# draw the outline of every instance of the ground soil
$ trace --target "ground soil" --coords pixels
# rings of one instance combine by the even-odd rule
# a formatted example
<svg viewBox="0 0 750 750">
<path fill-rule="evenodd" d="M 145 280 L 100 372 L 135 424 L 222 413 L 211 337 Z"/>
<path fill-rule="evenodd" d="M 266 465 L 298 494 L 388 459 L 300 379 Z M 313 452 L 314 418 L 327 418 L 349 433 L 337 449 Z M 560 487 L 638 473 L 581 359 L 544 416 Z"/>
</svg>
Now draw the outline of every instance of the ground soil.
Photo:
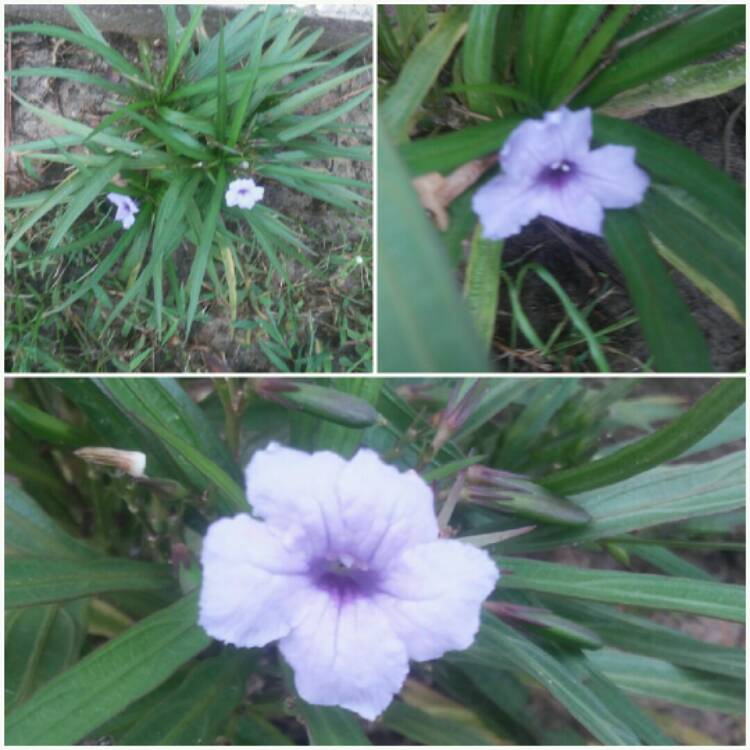
<svg viewBox="0 0 750 750">
<path fill-rule="evenodd" d="M 275 369 L 259 347 L 234 334 L 226 309 L 214 309 L 208 322 L 196 325 L 187 350 L 171 351 L 168 345 L 148 368 L 157 371 L 202 371 L 266 372 Z M 357 252 L 357 244 L 365 238 L 370 241 L 370 216 L 354 217 L 323 202 L 268 179 L 263 202 L 289 219 L 301 231 L 304 241 L 312 251 L 310 259 L 316 265 L 334 246 L 351 248 L 352 258 Z M 14 80 L 13 91 L 33 105 L 94 127 L 113 110 L 110 95 L 95 87 L 56 78 L 42 77 L 24 77 Z M 51 66 L 69 67 L 117 80 L 117 76 L 100 57 L 66 41 L 33 34 L 12 35 L 10 51 L 12 68 Z M 330 333 L 329 345 L 336 359 L 341 344 L 334 314 L 344 296 L 367 297 L 370 274 L 348 275 L 341 283 L 310 277 L 305 280 L 305 311 L 311 315 L 321 336 Z M 20 159 L 6 155 L 6 196 L 35 191 L 55 185 L 65 174 L 61 165 L 36 163 L 37 175 L 29 175 Z M 64 130 L 41 119 L 12 100 L 5 134 L 6 143 L 17 144 L 63 134 Z M 372 118 L 370 103 L 366 101 L 342 117 L 341 125 L 351 128 L 335 136 L 336 143 L 343 146 L 364 145 L 370 143 Z M 372 73 L 363 73 L 313 103 L 308 111 L 312 114 L 330 109 L 372 85 Z M 338 176 L 372 182 L 372 163 L 337 159 L 307 163 L 312 167 L 325 169 Z M 138 59 L 137 46 L 129 36 L 107 32 L 107 41 L 135 64 Z M 186 246 L 175 255 L 187 280 L 194 250 Z M 152 46 L 156 67 L 164 60 L 163 44 L 156 41 Z M 303 270 L 290 261 L 289 276 L 301 278 Z M 350 67 L 364 65 L 367 59 L 354 57 Z M 125 348 L 121 354 L 127 359 Z"/>
<path fill-rule="evenodd" d="M 556 233 L 546 219 L 536 219 L 520 234 L 506 241 L 503 253 L 504 267 L 517 267 L 532 260 L 548 268 L 579 307 L 590 303 L 593 297 L 607 292 L 593 312 L 589 322 L 595 330 L 614 324 L 632 313 L 632 306 L 622 277 L 615 265 L 605 242 L 589 235 L 565 228 Z M 693 102 L 676 107 L 654 110 L 633 121 L 695 151 L 744 185 L 745 175 L 745 111 L 737 117 L 727 141 L 725 131 L 730 115 L 744 101 L 744 88 L 722 96 Z M 717 372 L 735 372 L 745 368 L 745 338 L 743 329 L 681 274 L 672 269 L 670 273 L 708 342 L 713 366 Z M 564 315 L 557 296 L 542 280 L 530 273 L 525 283 L 522 298 L 524 309 L 543 340 L 549 336 Z M 613 371 L 638 371 L 650 355 L 640 328 L 636 323 L 613 334 L 606 348 Z M 507 369 L 508 352 L 502 346 L 509 340 L 510 308 L 508 298 L 502 292 L 496 334 L 499 369 Z M 515 352 L 513 370 L 539 371 L 544 365 L 533 359 L 521 359 Z"/>
</svg>

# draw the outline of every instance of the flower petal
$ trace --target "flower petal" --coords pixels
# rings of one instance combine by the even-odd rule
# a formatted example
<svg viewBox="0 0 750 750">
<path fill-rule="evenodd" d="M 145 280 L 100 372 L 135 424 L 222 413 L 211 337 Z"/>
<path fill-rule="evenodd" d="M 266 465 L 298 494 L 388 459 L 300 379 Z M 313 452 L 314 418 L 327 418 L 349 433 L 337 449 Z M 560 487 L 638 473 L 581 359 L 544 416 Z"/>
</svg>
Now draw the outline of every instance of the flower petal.
<svg viewBox="0 0 750 750">
<path fill-rule="evenodd" d="M 604 212 L 600 203 L 591 193 L 587 191 L 588 183 L 574 178 L 567 182 L 561 187 L 545 187 L 538 197 L 539 212 L 544 215 L 576 229 L 601 236 Z"/>
<path fill-rule="evenodd" d="M 528 180 L 518 181 L 508 175 L 503 174 L 494 178 L 479 189 L 475 194 L 472 201 L 473 210 L 479 217 L 482 224 L 484 239 L 501 240 L 520 232 L 523 226 L 540 214 L 536 199 L 539 189 Z"/>
<path fill-rule="evenodd" d="M 573 112 L 564 107 L 553 112 L 546 113 L 543 120 L 526 120 L 511 133 L 500 153 L 503 172 L 519 180 L 533 179 L 544 169 L 557 162 L 565 160 L 574 161 L 587 153 L 592 133 L 591 112 L 588 108 Z"/>
<path fill-rule="evenodd" d="M 366 598 L 357 598 L 344 602 L 321 592 L 308 592 L 304 606 L 306 616 L 294 630 L 280 641 L 279 648 L 295 672 L 295 685 L 301 697 L 309 703 L 324 705 L 338 705 L 356 712 L 366 719 L 373 720 L 384 710 L 402 686 L 408 672 L 408 660 L 406 650 L 390 626 L 386 617 Z"/>
<path fill-rule="evenodd" d="M 406 647 L 411 659 L 426 660 L 436 658 L 450 650 L 462 650 L 470 646 L 478 630 L 481 604 L 492 591 L 499 577 L 498 569 L 487 553 L 479 549 L 457 541 L 441 540 L 409 549 L 392 565 L 379 585 L 380 592 L 374 596 L 374 603 L 387 615 L 393 628 Z"/>
<path fill-rule="evenodd" d="M 245 471 L 247 497 L 255 513 L 266 520 L 277 529 L 284 529 L 285 542 L 297 544 L 311 555 L 317 554 L 327 549 L 331 535 L 327 510 L 335 501 L 339 477 L 346 466 L 346 460 L 331 452 L 324 451 L 311 454 L 272 443 L 265 449 L 256 452 Z"/>
<path fill-rule="evenodd" d="M 376 453 L 367 449 L 361 449 L 348 463 L 339 478 L 337 486 L 337 506 L 330 510 L 332 536 L 336 541 L 334 552 L 347 553 L 365 562 L 372 568 L 378 568 L 408 547 L 437 539 L 439 531 L 435 515 L 433 494 L 429 486 L 412 470 L 404 472 L 384 463 Z"/>
<path fill-rule="evenodd" d="M 261 646 L 287 634 L 302 615 L 298 602 L 299 594 L 311 586 L 307 573 L 307 562 L 304 556 L 287 549 L 269 527 L 244 514 L 230 518 L 221 519 L 211 525 L 204 540 L 202 554 L 203 578 L 200 599 L 199 624 L 213 637 L 240 647 Z"/>
<path fill-rule="evenodd" d="M 606 208 L 626 208 L 636 205 L 642 201 L 650 183 L 649 175 L 635 164 L 635 148 L 629 146 L 607 145 L 590 152 L 577 163 L 578 171 L 585 188 L 589 192 Z"/>
</svg>

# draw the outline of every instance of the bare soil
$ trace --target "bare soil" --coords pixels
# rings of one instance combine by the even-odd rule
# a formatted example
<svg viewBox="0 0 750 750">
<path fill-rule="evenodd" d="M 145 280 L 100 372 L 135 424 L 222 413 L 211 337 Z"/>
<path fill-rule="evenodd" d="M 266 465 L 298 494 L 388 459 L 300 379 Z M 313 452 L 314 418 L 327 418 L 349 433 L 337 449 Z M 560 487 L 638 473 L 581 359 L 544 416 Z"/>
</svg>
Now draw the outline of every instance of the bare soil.
<svg viewBox="0 0 750 750">
<path fill-rule="evenodd" d="M 617 323 L 632 313 L 632 306 L 622 276 L 615 265 L 605 242 L 590 235 L 566 228 L 555 233 L 545 219 L 536 219 L 520 234 L 506 241 L 503 253 L 503 262 L 506 269 L 534 261 L 548 268 L 579 308 L 589 304 L 594 297 L 603 296 L 589 320 L 595 331 Z M 676 107 L 654 110 L 634 121 L 696 152 L 744 185 L 745 175 L 745 111 L 741 112 L 727 135 L 726 129 L 730 116 L 744 100 L 744 89 L 738 89 L 723 96 L 693 102 Z M 713 368 L 718 372 L 736 372 L 745 368 L 745 337 L 743 329 L 680 273 L 670 268 L 671 275 L 708 342 Z M 556 295 L 541 279 L 530 273 L 526 278 L 522 295 L 523 307 L 542 339 L 547 339 L 565 314 Z M 622 372 L 639 371 L 650 355 L 639 325 L 635 324 L 612 334 L 605 350 L 613 370 Z M 511 313 L 508 297 L 502 291 L 496 334 L 498 366 L 507 370 L 507 358 L 513 357 L 515 371 L 537 371 L 543 368 L 543 363 L 520 356 L 529 343 L 522 339 L 515 352 L 508 352 L 502 344 L 509 341 Z"/>
</svg>

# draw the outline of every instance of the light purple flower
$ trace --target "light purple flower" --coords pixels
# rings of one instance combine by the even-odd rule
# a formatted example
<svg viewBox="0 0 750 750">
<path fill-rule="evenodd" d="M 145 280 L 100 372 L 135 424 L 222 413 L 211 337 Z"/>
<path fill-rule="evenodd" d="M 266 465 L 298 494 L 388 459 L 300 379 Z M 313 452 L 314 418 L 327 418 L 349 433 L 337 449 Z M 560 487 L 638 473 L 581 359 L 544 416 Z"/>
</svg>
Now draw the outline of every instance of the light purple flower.
<svg viewBox="0 0 750 750">
<path fill-rule="evenodd" d="M 258 647 L 278 639 L 282 654 L 294 670 L 296 688 L 303 699 L 314 704 L 343 706 L 370 720 L 378 716 L 399 690 L 407 676 L 409 659 L 426 660 L 469 647 L 478 631 L 481 603 L 492 592 L 500 573 L 486 552 L 454 540 L 440 540 L 430 487 L 412 470 L 403 473 L 383 463 L 375 452 L 362 448 L 349 462 L 329 451 L 310 454 L 271 443 L 265 450 L 256 452 L 246 470 L 247 496 L 261 522 L 246 514 L 218 520 L 209 527 L 202 550 L 203 579 L 199 623 L 211 636 L 239 647 Z"/>
<path fill-rule="evenodd" d="M 264 192 L 264 188 L 257 185 L 251 177 L 246 179 L 237 179 L 231 182 L 226 190 L 225 197 L 227 205 L 231 207 L 236 206 L 246 209 L 252 209 L 255 204 L 263 199 Z"/>
<path fill-rule="evenodd" d="M 649 176 L 635 164 L 635 148 L 610 144 L 594 150 L 589 149 L 592 132 L 591 110 L 587 108 L 575 112 L 562 108 L 545 114 L 543 120 L 526 120 L 511 133 L 499 155 L 503 172 L 478 190 L 473 199 L 473 208 L 480 218 L 485 239 L 501 240 L 519 232 L 524 225 L 540 214 L 580 230 L 601 236 L 605 208 L 628 208 L 641 202 L 649 184 Z"/>
<path fill-rule="evenodd" d="M 107 195 L 107 199 L 117 207 L 117 211 L 115 217 L 115 221 L 120 221 L 125 229 L 129 229 L 135 222 L 135 216 L 139 211 L 139 206 L 132 198 L 126 195 L 112 192 Z"/>
</svg>

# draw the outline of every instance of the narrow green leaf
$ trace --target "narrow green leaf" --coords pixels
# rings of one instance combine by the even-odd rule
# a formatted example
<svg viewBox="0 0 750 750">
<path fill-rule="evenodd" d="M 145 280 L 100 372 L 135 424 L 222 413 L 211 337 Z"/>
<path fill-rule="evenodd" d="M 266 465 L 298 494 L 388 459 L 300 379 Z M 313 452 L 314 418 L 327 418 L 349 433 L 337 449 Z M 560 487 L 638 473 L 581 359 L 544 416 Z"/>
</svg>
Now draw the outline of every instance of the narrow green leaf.
<svg viewBox="0 0 750 750">
<path fill-rule="evenodd" d="M 463 81 L 469 85 L 467 100 L 471 109 L 476 112 L 489 116 L 497 114 L 494 99 L 491 94 L 479 91 L 471 92 L 471 84 L 487 84 L 497 81 L 495 66 L 495 42 L 497 35 L 497 20 L 502 10 L 501 5 L 475 5 L 470 7 L 466 36 L 461 48 L 462 73 Z"/>
<path fill-rule="evenodd" d="M 297 124 L 279 131 L 278 136 L 279 140 L 283 142 L 295 139 L 318 130 L 339 119 L 345 114 L 372 97 L 372 93 L 370 88 L 353 97 L 348 99 L 338 106 L 317 115 L 306 116 Z"/>
<path fill-rule="evenodd" d="M 138 623 L 117 638 L 94 650 L 75 665 L 38 690 L 29 700 L 6 716 L 5 741 L 10 745 L 70 745 L 81 741 L 87 734 L 122 710 L 130 703 L 156 688 L 184 663 L 192 658 L 209 645 L 210 639 L 197 623 L 197 594 L 185 598 Z"/>
<path fill-rule="evenodd" d="M 218 64 L 217 87 L 217 105 L 215 113 L 215 118 L 217 138 L 221 143 L 224 139 L 226 127 L 227 107 L 227 64 L 225 55 L 224 38 L 224 26 L 223 21 L 219 31 L 219 40 L 217 64 Z"/>
<path fill-rule="evenodd" d="M 613 63 L 602 71 L 574 100 L 574 107 L 599 106 L 619 93 L 678 69 L 692 62 L 729 48 L 743 41 L 745 36 L 745 9 L 732 5 L 708 6 L 705 12 L 689 17 L 629 48 Z"/>
<path fill-rule="evenodd" d="M 609 648 L 589 655 L 593 664 L 618 686 L 627 691 L 653 699 L 658 699 L 703 710 L 740 715 L 745 714 L 744 681 L 716 675 L 708 675 L 698 671 L 675 666 L 663 660 L 649 657 L 622 653 Z"/>
<path fill-rule="evenodd" d="M 745 399 L 745 385 L 743 379 L 727 379 L 714 387 L 692 407 L 679 417 L 650 435 L 617 451 L 597 461 L 551 474 L 538 481 L 541 485 L 558 494 L 568 495 L 594 489 L 625 480 L 677 457 L 723 422 L 725 418 L 743 404 Z"/>
<path fill-rule="evenodd" d="M 188 50 L 195 32 L 202 19 L 204 10 L 204 6 L 190 6 L 190 18 L 187 25 L 182 32 L 174 54 L 169 60 L 167 69 L 162 86 L 162 91 L 167 91 L 171 85 L 175 75 L 183 58 Z"/>
<path fill-rule="evenodd" d="M 481 341 L 489 355 L 495 328 L 500 287 L 500 277 L 503 242 L 483 239 L 481 224 L 477 223 L 472 239 L 469 259 L 464 280 L 464 297 Z"/>
<path fill-rule="evenodd" d="M 37 689 L 66 669 L 77 659 L 84 636 L 86 600 L 63 604 L 54 604 L 7 611 L 5 621 L 5 708 L 8 713 L 29 698 Z"/>
<path fill-rule="evenodd" d="M 703 641 L 671 628 L 659 624 L 652 619 L 623 612 L 613 607 L 546 595 L 541 600 L 556 611 L 593 630 L 601 636 L 605 643 L 620 650 L 658 658 L 674 664 L 743 680 L 745 672 L 744 660 L 746 655 L 742 649 L 723 646 Z"/>
<path fill-rule="evenodd" d="M 86 432 L 77 426 L 64 421 L 30 404 L 24 400 L 12 394 L 7 394 L 5 400 L 5 409 L 6 419 L 36 439 L 57 445 L 78 447 L 82 445 L 86 437 Z"/>
<path fill-rule="evenodd" d="M 10 26 L 5 29 L 6 34 L 22 33 L 39 34 L 56 38 L 61 38 L 85 48 L 99 55 L 117 71 L 138 83 L 142 84 L 141 71 L 110 46 L 85 34 L 59 26 L 41 23 L 28 23 Z"/>
<path fill-rule="evenodd" d="M 205 489 L 212 487 L 216 489 L 218 502 L 224 514 L 231 514 L 237 512 L 248 512 L 249 506 L 242 489 L 233 478 L 181 437 L 177 435 L 157 421 L 142 413 L 133 415 L 135 419 L 176 452 L 182 461 L 187 462 L 192 470 L 200 474 L 207 483 Z"/>
<path fill-rule="evenodd" d="M 379 161 L 379 191 L 390 198 L 381 204 L 378 216 L 379 245 L 378 266 L 379 281 L 378 290 L 378 368 L 382 371 L 420 372 L 485 371 L 488 367 L 470 317 L 461 300 L 438 233 L 428 222 L 408 176 L 385 132 L 382 128 L 378 138 Z"/>
<path fill-rule="evenodd" d="M 355 715 L 348 711 L 336 707 L 314 706 L 296 698 L 294 706 L 307 730 L 310 745 L 331 746 L 339 746 L 344 745 L 363 746 L 371 744 L 361 727 Z"/>
<path fill-rule="evenodd" d="M 745 622 L 745 595 L 743 586 L 674 577 L 604 570 L 583 569 L 561 564 L 495 555 L 494 558 L 500 567 L 509 574 L 502 577 L 499 587 L 525 590 L 630 606 L 677 611 L 740 622 Z"/>
<path fill-rule="evenodd" d="M 12 556 L 5 560 L 5 608 L 24 607 L 79 598 L 95 594 L 116 591 L 162 590 L 174 586 L 174 578 L 169 568 L 165 566 L 114 558 L 85 560 L 57 559 L 42 557 Z"/>
<path fill-rule="evenodd" d="M 88 85 L 96 86 L 104 90 L 124 96 L 129 95 L 129 89 L 125 86 L 113 82 L 105 78 L 79 70 L 61 67 L 41 67 L 21 68 L 5 72 L 10 78 L 29 77 L 50 77 L 71 80 Z"/>
<path fill-rule="evenodd" d="M 379 108 L 380 115 L 385 129 L 396 143 L 408 138 L 412 122 L 418 110 L 447 60 L 466 31 L 466 9 L 459 7 L 450 7 L 441 17 L 436 25 L 411 53 L 396 82 Z"/>
<path fill-rule="evenodd" d="M 117 745 L 165 746 L 170 745 L 214 745 L 225 727 L 231 715 L 243 698 L 243 685 L 251 671 L 247 658 L 243 658 L 243 653 L 229 647 L 219 656 L 203 660 L 191 670 L 186 679 L 174 690 L 145 713 L 121 736 L 115 738 Z"/>
<path fill-rule="evenodd" d="M 202 223 L 198 246 L 194 257 L 188 282 L 189 300 L 185 325 L 185 339 L 188 339 L 199 303 L 201 289 L 214 240 L 219 215 L 221 208 L 227 181 L 226 169 L 222 166 L 219 171 L 213 193 Z"/>
<path fill-rule="evenodd" d="M 5 543 L 6 555 L 19 554 L 37 556 L 47 555 L 59 558 L 81 559 L 86 560 L 96 556 L 96 552 L 90 548 L 81 540 L 75 538 L 62 529 L 43 509 L 35 500 L 13 482 L 5 480 Z"/>
<path fill-rule="evenodd" d="M 662 372 L 708 372 L 712 370 L 708 348 L 702 333 L 692 317 L 690 311 L 676 288 L 646 231 L 636 214 L 630 211 L 609 211 L 605 219 L 604 232 L 608 243 L 623 274 L 647 342 L 654 358 L 656 369 Z"/>
</svg>

